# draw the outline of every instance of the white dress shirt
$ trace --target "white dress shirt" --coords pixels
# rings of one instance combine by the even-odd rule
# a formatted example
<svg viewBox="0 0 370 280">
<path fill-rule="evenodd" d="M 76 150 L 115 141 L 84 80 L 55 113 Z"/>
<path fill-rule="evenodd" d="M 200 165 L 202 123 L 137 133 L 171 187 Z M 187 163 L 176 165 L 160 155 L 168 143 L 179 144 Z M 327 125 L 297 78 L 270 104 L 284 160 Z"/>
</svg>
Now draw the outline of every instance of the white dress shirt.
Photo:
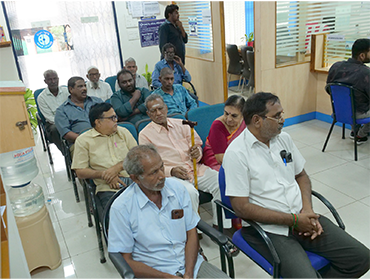
<svg viewBox="0 0 370 280">
<path fill-rule="evenodd" d="M 104 102 L 105 101 L 111 97 L 113 93 L 111 88 L 109 84 L 103 81 L 98 81 L 98 86 L 95 90 L 91 81 L 87 81 L 86 83 L 87 91 L 87 95 L 89 96 L 93 96 L 101 98 Z"/>
<path fill-rule="evenodd" d="M 40 110 L 42 114 L 49 123 L 54 124 L 54 120 L 56 111 L 59 106 L 65 101 L 66 101 L 69 95 L 70 95 L 67 87 L 63 86 L 59 86 L 58 88 L 58 92 L 57 96 L 54 96 L 50 91 L 48 87 L 43 90 L 38 97 L 37 102 Z"/>
<path fill-rule="evenodd" d="M 301 192 L 298 184 L 295 179 L 296 175 L 302 172 L 305 163 L 304 159 L 294 144 L 290 136 L 284 132 L 270 140 L 270 148 L 261 142 L 247 128 L 228 146 L 223 159 L 223 166 L 225 171 L 226 183 L 226 188 L 225 193 L 227 196 L 240 197 L 249 197 L 249 202 L 268 209 L 285 213 L 293 213 L 298 214 L 302 208 L 302 201 Z M 258 223 L 264 230 L 271 233 L 283 235 L 288 235 L 288 226 L 283 225 L 265 224 Z M 285 150 L 291 153 L 293 161 L 285 164 L 280 155 L 281 150 Z M 243 227 L 249 225 L 243 221 Z"/>
</svg>

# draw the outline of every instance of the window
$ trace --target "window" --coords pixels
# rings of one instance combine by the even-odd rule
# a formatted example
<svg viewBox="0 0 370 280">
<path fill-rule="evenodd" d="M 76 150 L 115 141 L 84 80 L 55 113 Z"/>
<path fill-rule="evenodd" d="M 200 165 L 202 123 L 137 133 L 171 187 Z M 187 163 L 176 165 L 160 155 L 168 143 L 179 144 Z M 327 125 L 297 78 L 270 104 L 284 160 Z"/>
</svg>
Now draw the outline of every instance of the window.
<svg viewBox="0 0 370 280">
<path fill-rule="evenodd" d="M 326 47 L 325 61 L 329 63 L 343 59 L 350 55 L 350 47 L 357 38 L 370 37 L 370 2 L 353 1 L 351 2 L 307 1 L 282 1 L 276 3 L 276 65 L 279 66 L 293 64 L 310 60 L 311 34 L 316 33 L 338 34 L 343 40 L 328 41 Z"/>
<path fill-rule="evenodd" d="M 238 1 L 225 1 L 224 4 L 225 26 L 225 38 L 226 44 L 231 44 L 240 45 L 245 44 L 246 40 L 245 36 L 246 32 L 245 19 L 245 6 L 244 2 Z"/>
</svg>

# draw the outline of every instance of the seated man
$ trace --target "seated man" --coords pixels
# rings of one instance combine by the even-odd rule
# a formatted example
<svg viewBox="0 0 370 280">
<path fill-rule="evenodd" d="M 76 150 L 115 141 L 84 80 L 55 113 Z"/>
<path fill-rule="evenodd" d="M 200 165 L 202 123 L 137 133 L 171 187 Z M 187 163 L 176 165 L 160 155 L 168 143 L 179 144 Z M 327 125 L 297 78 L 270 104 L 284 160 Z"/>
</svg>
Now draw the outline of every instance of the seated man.
<svg viewBox="0 0 370 280">
<path fill-rule="evenodd" d="M 95 66 L 91 66 L 87 69 L 87 73 L 86 77 L 90 80 L 86 82 L 87 91 L 87 95 L 89 96 L 93 96 L 98 97 L 105 101 L 111 97 L 113 93 L 111 88 L 109 84 L 105 82 L 100 80 L 100 76 L 101 76 L 97 67 Z"/>
<path fill-rule="evenodd" d="M 131 57 L 127 58 L 125 61 L 124 69 L 128 70 L 133 74 L 136 85 L 139 88 L 145 88 L 149 90 L 148 82 L 145 77 L 137 73 L 138 66 L 137 68 L 136 61 Z M 115 86 L 115 90 L 119 92 L 120 88 L 118 84 L 118 80 L 116 80 Z"/>
<path fill-rule="evenodd" d="M 83 78 L 75 76 L 68 80 L 68 88 L 70 95 L 67 99 L 61 106 L 57 108 L 55 118 L 55 123 L 60 135 L 70 143 L 74 143 L 76 139 L 80 132 L 91 127 L 88 116 L 90 109 L 94 104 L 103 102 L 100 98 L 87 96 L 87 91 L 85 82 Z"/>
<path fill-rule="evenodd" d="M 146 99 L 147 112 L 152 121 L 139 133 L 139 144 L 153 144 L 158 150 L 165 164 L 164 169 L 166 177 L 174 176 L 188 189 L 194 188 L 193 183 L 194 179 L 193 158 L 197 160 L 197 167 L 198 189 L 213 194 L 212 206 L 213 214 L 213 225 L 217 226 L 217 218 L 216 205 L 213 200 L 221 199 L 218 181 L 218 172 L 200 163 L 202 156 L 202 141 L 195 131 L 195 145 L 191 147 L 191 131 L 189 126 L 181 124 L 183 120 L 167 118 L 167 107 L 160 95 L 152 94 Z M 224 220 L 224 228 L 231 228 L 231 220 Z"/>
<path fill-rule="evenodd" d="M 190 73 L 186 69 L 179 56 L 175 55 L 175 47 L 171 43 L 167 43 L 163 46 L 162 53 L 165 58 L 155 64 L 155 68 L 152 74 L 152 84 L 155 89 L 161 87 L 161 83 L 159 79 L 160 72 L 163 68 L 168 67 L 174 71 L 174 84 L 181 84 L 182 86 L 182 81 L 190 82 L 191 78 Z"/>
<path fill-rule="evenodd" d="M 284 123 L 283 109 L 277 96 L 270 93 L 260 92 L 247 99 L 243 111 L 244 120 L 247 127 L 229 146 L 224 155 L 223 162 L 226 179 L 226 195 L 230 197 L 230 201 L 234 210 L 239 217 L 256 221 L 266 232 L 275 247 L 280 259 L 280 273 L 282 278 L 358 278 L 369 270 L 370 250 L 334 224 L 327 218 L 314 212 L 312 208 L 311 195 L 311 182 L 304 169 L 305 161 L 288 134 L 281 131 Z M 266 245 L 256 230 L 243 221 L 242 236 L 257 251 L 272 263 L 272 257 Z M 324 257 L 332 264 L 325 269 L 315 272 L 304 250 L 313 252 Z"/>
<path fill-rule="evenodd" d="M 370 39 L 366 38 L 367 39 L 359 39 L 355 41 L 352 47 L 352 58 L 350 58 L 346 61 L 337 62 L 333 64 L 329 71 L 327 79 L 327 83 L 341 83 L 355 87 L 354 98 L 356 108 L 356 116 L 358 119 L 370 117 L 370 68 L 363 64 L 370 62 Z M 370 131 L 370 122 L 362 126 L 357 133 L 357 144 L 362 144 L 368 140 L 368 134 Z M 352 128 L 350 138 L 354 139 L 354 131 L 358 129 Z"/>
<path fill-rule="evenodd" d="M 135 82 L 133 75 L 129 70 L 123 69 L 117 73 L 117 79 L 121 90 L 117 91 L 112 95 L 111 102 L 115 111 L 118 116 L 120 121 L 126 121 L 130 122 L 134 124 L 138 121 L 148 117 L 146 113 L 146 108 L 144 103 L 146 98 L 150 95 L 150 91 L 145 88 L 137 88 Z"/>
<path fill-rule="evenodd" d="M 200 218 L 192 209 L 189 196 L 183 185 L 174 179 L 166 178 L 162 159 L 153 146 L 140 145 L 131 149 L 124 160 L 124 166 L 131 178 L 135 183 L 129 186 L 113 203 L 110 210 L 108 245 L 108 252 L 120 252 L 132 269 L 136 278 L 228 278 L 227 275 L 214 266 L 203 260 L 202 256 L 198 252 L 199 246 L 196 228 Z"/>
<path fill-rule="evenodd" d="M 179 113 L 184 114 L 189 110 L 197 107 L 195 100 L 191 97 L 186 89 L 182 85 L 178 84 L 174 84 L 174 77 L 173 70 L 165 66 L 160 72 L 159 79 L 162 85 L 162 86 L 154 91 L 152 92 L 161 95 L 165 102 L 167 106 L 168 110 L 168 114 Z"/>
<path fill-rule="evenodd" d="M 69 94 L 67 87 L 59 87 L 59 80 L 57 72 L 53 70 L 48 70 L 44 72 L 44 81 L 48 87 L 43 90 L 38 97 L 37 101 L 40 110 L 42 114 L 46 120 L 45 127 L 48 139 L 57 146 L 60 151 L 63 151 L 62 147 L 61 138 L 55 124 L 55 116 L 57 108 L 68 98 Z"/>
<path fill-rule="evenodd" d="M 131 184 L 132 182 L 127 173 L 123 168 L 123 162 L 129 150 L 137 145 L 136 141 L 129 131 L 125 128 L 117 126 L 117 116 L 114 111 L 112 105 L 107 103 L 98 103 L 90 108 L 89 117 L 92 128 L 81 135 L 76 139 L 73 157 L 72 167 L 76 172 L 79 179 L 93 179 L 96 186 L 96 193 L 101 202 L 103 208 L 116 191 L 121 187 Z"/>
</svg>

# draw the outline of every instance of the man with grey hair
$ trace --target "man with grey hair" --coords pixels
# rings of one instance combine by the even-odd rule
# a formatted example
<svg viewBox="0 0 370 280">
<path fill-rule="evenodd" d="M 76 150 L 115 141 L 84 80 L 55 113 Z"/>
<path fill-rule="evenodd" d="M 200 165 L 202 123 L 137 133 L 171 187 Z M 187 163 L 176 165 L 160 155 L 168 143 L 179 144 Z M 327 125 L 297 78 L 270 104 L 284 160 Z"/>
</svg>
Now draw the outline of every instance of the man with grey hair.
<svg viewBox="0 0 370 280">
<path fill-rule="evenodd" d="M 48 86 L 41 92 L 37 99 L 37 103 L 40 111 L 44 117 L 46 121 L 45 126 L 47 137 L 50 141 L 56 145 L 61 152 L 62 150 L 62 144 L 60 135 L 55 125 L 55 114 L 57 109 L 63 102 L 67 100 L 69 93 L 67 87 L 59 86 L 59 78 L 57 72 L 54 70 L 48 70 L 44 72 L 44 81 Z"/>
<path fill-rule="evenodd" d="M 179 113 L 185 115 L 187 111 L 193 108 L 197 107 L 195 100 L 191 97 L 188 91 L 180 84 L 174 84 L 174 71 L 168 67 L 164 67 L 160 72 L 159 80 L 161 83 L 161 87 L 152 92 L 158 94 L 162 96 L 168 108 L 168 114 Z"/>
<path fill-rule="evenodd" d="M 124 69 L 128 70 L 133 74 L 136 84 L 137 87 L 141 88 L 145 88 L 149 90 L 148 82 L 147 82 L 146 78 L 141 75 L 137 73 L 138 67 L 137 67 L 135 59 L 131 57 L 125 60 L 125 62 Z M 116 80 L 115 86 L 115 90 L 119 92 L 120 88 L 118 84 L 118 80 Z"/>
<path fill-rule="evenodd" d="M 166 178 L 164 164 L 160 156 L 154 147 L 150 145 L 140 145 L 132 148 L 127 154 L 123 164 L 124 169 L 130 174 L 130 178 L 134 181 L 113 203 L 110 210 L 108 245 L 108 252 L 120 253 L 134 272 L 136 278 L 216 278 L 221 279 L 229 277 L 217 268 L 205 261 L 199 253 L 199 245 L 196 228 L 200 219 L 196 212 L 192 210 L 189 194 L 181 183 L 171 178 Z"/>
<path fill-rule="evenodd" d="M 86 77 L 90 80 L 86 82 L 87 94 L 89 96 L 93 96 L 98 97 L 105 101 L 111 97 L 113 93 L 111 88 L 109 84 L 105 82 L 100 80 L 101 73 L 100 75 L 98 68 L 95 66 L 91 66 L 87 69 L 87 73 Z"/>
</svg>

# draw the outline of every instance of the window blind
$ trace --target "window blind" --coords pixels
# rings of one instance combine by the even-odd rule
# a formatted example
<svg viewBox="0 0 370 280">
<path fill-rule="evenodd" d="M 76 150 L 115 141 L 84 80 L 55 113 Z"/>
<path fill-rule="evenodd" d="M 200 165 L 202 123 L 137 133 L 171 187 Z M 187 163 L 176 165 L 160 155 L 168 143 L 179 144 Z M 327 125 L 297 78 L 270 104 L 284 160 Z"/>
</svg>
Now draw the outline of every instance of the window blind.
<svg viewBox="0 0 370 280">
<path fill-rule="evenodd" d="M 188 34 L 188 42 L 186 45 L 186 55 L 189 56 L 206 59 L 213 60 L 213 44 L 212 23 L 208 23 L 203 16 L 208 14 L 211 15 L 211 6 L 209 1 L 180 1 L 175 4 L 179 6 L 180 20 L 183 24 L 184 29 Z M 196 31 L 192 33 L 190 29 L 192 26 L 194 31 L 194 19 L 196 23 L 195 25 Z M 193 24 L 189 24 L 190 21 Z"/>
<path fill-rule="evenodd" d="M 277 64 L 289 62 L 294 63 L 305 60 L 302 58 L 310 54 L 311 42 L 311 34 L 318 33 L 337 34 L 342 36 L 344 40 L 338 41 L 327 41 L 325 48 L 325 62 L 330 63 L 349 56 L 351 43 L 358 38 L 370 36 L 370 2 L 362 1 L 340 2 L 318 1 L 279 1 L 276 5 L 276 48 Z"/>
</svg>

